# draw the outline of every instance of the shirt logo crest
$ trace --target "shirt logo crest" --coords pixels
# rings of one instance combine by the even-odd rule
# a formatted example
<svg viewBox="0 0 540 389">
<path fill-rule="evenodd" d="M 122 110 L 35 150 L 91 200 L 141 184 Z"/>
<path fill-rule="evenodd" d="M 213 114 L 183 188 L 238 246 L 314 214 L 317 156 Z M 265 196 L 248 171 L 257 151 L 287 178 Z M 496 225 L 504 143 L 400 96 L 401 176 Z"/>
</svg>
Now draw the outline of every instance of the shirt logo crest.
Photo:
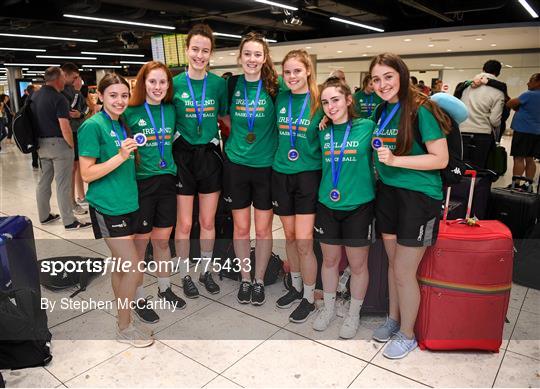
<svg viewBox="0 0 540 389">
<path fill-rule="evenodd" d="M 284 106 L 280 111 L 281 114 L 285 114 L 286 113 L 286 109 Z"/>
<path fill-rule="evenodd" d="M 112 137 L 116 137 L 116 133 L 112 130 L 111 129 L 110 136 Z"/>
<path fill-rule="evenodd" d="M 141 126 L 146 126 L 147 124 L 145 120 L 141 118 L 138 122 L 138 125 Z"/>
<path fill-rule="evenodd" d="M 183 99 L 188 98 L 189 98 L 189 97 L 188 93 L 184 92 L 183 92 L 181 96 L 181 98 L 185 98 Z"/>
<path fill-rule="evenodd" d="M 235 94 L 236 97 L 240 97 L 241 94 L 240 91 L 237 91 Z"/>
<path fill-rule="evenodd" d="M 328 134 L 325 134 L 324 139 L 326 140 L 330 140 L 331 136 L 330 133 L 326 133 Z"/>
</svg>

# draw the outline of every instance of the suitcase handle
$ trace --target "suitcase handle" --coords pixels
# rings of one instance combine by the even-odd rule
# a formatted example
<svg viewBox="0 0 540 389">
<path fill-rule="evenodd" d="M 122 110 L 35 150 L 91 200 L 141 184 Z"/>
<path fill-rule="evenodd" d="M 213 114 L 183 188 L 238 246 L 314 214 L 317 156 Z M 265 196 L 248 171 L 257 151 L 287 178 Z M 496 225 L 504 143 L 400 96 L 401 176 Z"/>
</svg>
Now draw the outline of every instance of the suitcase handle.
<svg viewBox="0 0 540 389">
<path fill-rule="evenodd" d="M 477 170 L 466 170 L 463 175 L 472 177 L 471 181 L 471 185 L 469 191 L 469 195 L 465 220 L 468 220 L 470 217 L 472 207 L 473 193 L 474 195 L 475 183 L 477 174 Z M 447 191 L 443 216 L 443 222 L 446 223 L 448 214 L 449 205 L 451 190 L 451 186 L 447 186 Z"/>
</svg>

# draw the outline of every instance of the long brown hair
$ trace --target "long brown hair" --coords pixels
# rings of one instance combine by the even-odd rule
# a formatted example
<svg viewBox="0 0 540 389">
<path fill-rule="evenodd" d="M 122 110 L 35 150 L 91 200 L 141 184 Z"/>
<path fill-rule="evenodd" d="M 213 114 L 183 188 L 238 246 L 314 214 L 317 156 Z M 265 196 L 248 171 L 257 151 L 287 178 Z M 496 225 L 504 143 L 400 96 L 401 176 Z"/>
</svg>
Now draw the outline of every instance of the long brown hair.
<svg viewBox="0 0 540 389">
<path fill-rule="evenodd" d="M 408 67 L 398 55 L 390 53 L 384 53 L 376 56 L 371 62 L 369 69 L 370 75 L 375 65 L 384 65 L 392 68 L 399 74 L 400 80 L 398 95 L 401 110 L 398 135 L 397 134 L 395 155 L 409 155 L 411 150 L 414 138 L 414 124 L 417 119 L 417 113 L 421 104 L 432 112 L 445 134 L 450 133 L 451 124 L 450 119 L 443 113 L 439 107 L 428 99 L 427 96 L 419 92 L 410 82 L 410 75 Z"/>
<path fill-rule="evenodd" d="M 239 52 L 238 61 L 240 61 L 244 45 L 248 42 L 256 42 L 261 44 L 263 48 L 263 52 L 265 57 L 265 62 L 262 66 L 261 73 L 261 78 L 267 93 L 274 97 L 277 95 L 278 89 L 278 81 L 277 72 L 273 64 L 272 60 L 270 56 L 270 52 L 268 44 L 265 39 L 264 36 L 259 33 L 255 32 L 251 32 L 242 38 L 239 48 Z"/>
<path fill-rule="evenodd" d="M 308 88 L 310 93 L 310 116 L 313 117 L 320 105 L 319 93 L 319 89 L 316 80 L 316 76 L 314 67 L 310 57 L 307 51 L 303 49 L 295 49 L 297 50 L 292 50 L 287 53 L 282 62 L 282 68 L 289 59 L 295 59 L 302 63 L 309 74 L 307 77 Z"/>
<path fill-rule="evenodd" d="M 215 41 L 213 31 L 207 24 L 200 23 L 193 26 L 188 33 L 186 40 L 186 49 L 189 47 L 191 40 L 194 36 L 199 35 L 205 37 L 209 39 L 211 43 L 211 52 L 213 52 L 215 48 Z"/>
<path fill-rule="evenodd" d="M 172 103 L 173 89 L 172 74 L 166 65 L 161 62 L 157 61 L 149 61 L 140 69 L 136 77 L 136 81 L 135 86 L 132 91 L 131 97 L 129 101 L 129 106 L 138 106 L 143 105 L 146 100 L 146 87 L 145 82 L 149 73 L 153 70 L 158 69 L 164 70 L 167 76 L 168 84 L 168 89 L 164 98 L 162 102 L 168 103 Z"/>
<path fill-rule="evenodd" d="M 337 77 L 330 77 L 320 86 L 320 96 L 322 96 L 322 92 L 326 89 L 330 87 L 335 87 L 340 93 L 344 95 L 346 99 L 350 98 L 352 101 L 352 92 L 350 88 L 346 82 Z M 350 103 L 347 110 L 348 112 L 348 121 L 358 117 L 355 106 L 354 101 Z"/>
<path fill-rule="evenodd" d="M 107 73 L 100 81 L 97 88 L 98 92 L 103 96 L 105 91 L 109 86 L 117 84 L 121 84 L 125 85 L 130 92 L 130 87 L 128 82 L 121 75 L 114 73 Z M 125 119 L 123 114 L 119 116 L 118 121 L 126 130 L 127 137 L 132 137 L 132 132 Z M 134 151 L 136 165 L 138 165 L 140 161 L 140 156 L 137 150 Z"/>
</svg>

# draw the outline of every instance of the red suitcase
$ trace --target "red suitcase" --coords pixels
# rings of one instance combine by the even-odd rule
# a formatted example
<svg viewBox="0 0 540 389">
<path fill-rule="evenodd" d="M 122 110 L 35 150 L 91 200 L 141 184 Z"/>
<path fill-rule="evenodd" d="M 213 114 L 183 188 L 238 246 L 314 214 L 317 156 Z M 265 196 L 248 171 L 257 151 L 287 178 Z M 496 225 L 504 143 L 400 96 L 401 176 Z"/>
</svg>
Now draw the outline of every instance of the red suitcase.
<svg viewBox="0 0 540 389">
<path fill-rule="evenodd" d="M 467 209 L 467 216 L 465 220 L 446 220 L 450 187 L 448 190 L 444 217 L 440 224 L 438 239 L 435 245 L 427 249 L 418 270 L 418 277 L 421 293 L 421 301 L 415 327 L 415 332 L 420 349 L 441 350 L 483 350 L 498 352 L 502 341 L 503 329 L 509 301 L 512 282 L 513 242 L 511 232 L 503 223 L 493 220 L 478 221 L 469 219 L 476 171 L 466 171 L 473 177 Z"/>
</svg>

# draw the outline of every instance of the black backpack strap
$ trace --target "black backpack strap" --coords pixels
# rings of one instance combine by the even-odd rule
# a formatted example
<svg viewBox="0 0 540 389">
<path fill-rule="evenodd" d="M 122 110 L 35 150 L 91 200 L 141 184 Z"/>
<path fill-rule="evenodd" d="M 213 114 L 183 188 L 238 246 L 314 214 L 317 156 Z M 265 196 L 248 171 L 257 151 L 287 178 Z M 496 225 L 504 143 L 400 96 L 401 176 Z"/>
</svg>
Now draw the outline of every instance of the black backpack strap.
<svg viewBox="0 0 540 389">
<path fill-rule="evenodd" d="M 239 75 L 232 75 L 227 79 L 228 95 L 228 112 L 230 115 L 230 106 L 231 108 L 234 93 L 237 83 L 238 83 Z"/>
</svg>

